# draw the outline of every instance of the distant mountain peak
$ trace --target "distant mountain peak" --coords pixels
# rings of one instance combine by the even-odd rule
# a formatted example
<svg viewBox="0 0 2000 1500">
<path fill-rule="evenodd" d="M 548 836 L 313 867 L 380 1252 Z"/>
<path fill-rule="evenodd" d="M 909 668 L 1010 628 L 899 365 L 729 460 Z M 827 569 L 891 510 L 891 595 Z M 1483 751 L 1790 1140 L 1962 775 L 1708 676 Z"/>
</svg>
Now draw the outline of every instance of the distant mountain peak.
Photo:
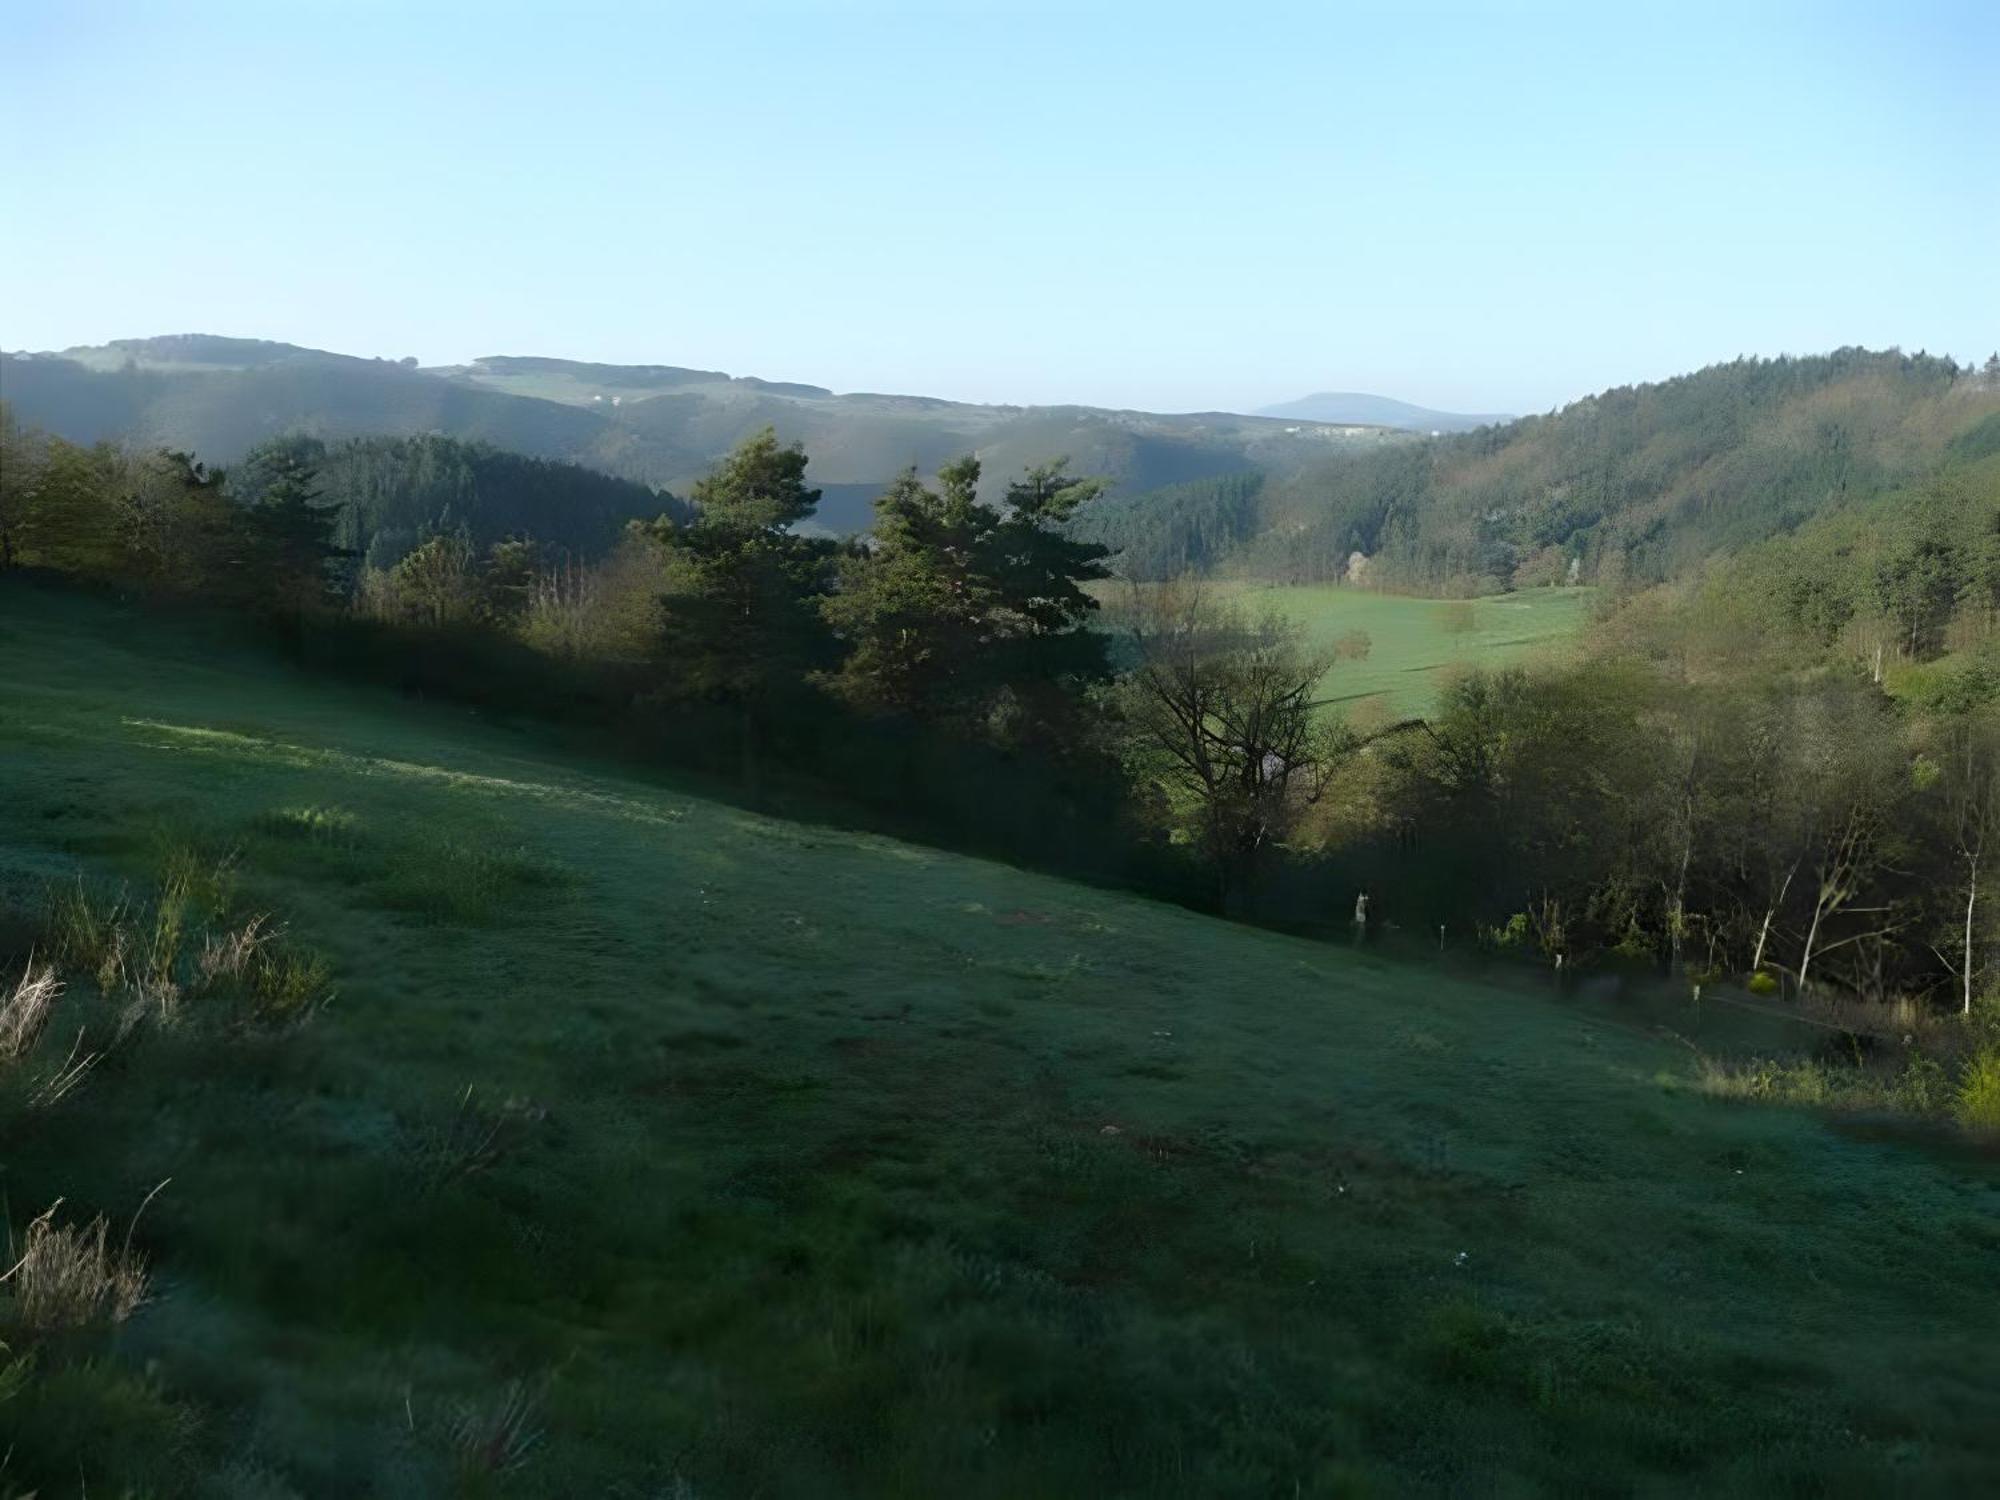
<svg viewBox="0 0 2000 1500">
<path fill-rule="evenodd" d="M 1513 416 L 1501 414 L 1466 414 L 1440 411 L 1377 395 L 1351 392 L 1322 392 L 1257 410 L 1256 416 L 1351 425 L 1383 426 L 1415 431 L 1454 432 L 1511 421 Z"/>
</svg>

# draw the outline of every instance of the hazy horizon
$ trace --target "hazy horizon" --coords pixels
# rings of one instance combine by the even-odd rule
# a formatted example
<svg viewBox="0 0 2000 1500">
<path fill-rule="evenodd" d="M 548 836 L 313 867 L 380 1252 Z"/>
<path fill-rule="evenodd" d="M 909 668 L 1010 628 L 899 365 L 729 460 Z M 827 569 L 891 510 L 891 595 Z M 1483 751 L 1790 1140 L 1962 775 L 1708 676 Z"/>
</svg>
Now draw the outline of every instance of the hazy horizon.
<svg viewBox="0 0 2000 1500">
<path fill-rule="evenodd" d="M 2000 176 L 2000 150 L 1976 117 L 2000 50 L 2000 13 L 1950 2 L 1881 14 L 1860 5 L 1630 16 L 1582 7 L 1272 10 L 1220 19 L 1174 8 L 958 7 L 760 5 L 731 13 L 431 7 L 88 6 L 4 10 L 0 118 L 19 142 L 14 200 L 33 209 L 0 249 L 9 298 L 0 347 L 40 350 L 181 331 L 263 338 L 440 366 L 505 352 L 620 364 L 671 363 L 829 386 L 1019 404 L 1246 411 L 1324 391 L 1362 391 L 1449 411 L 1526 413 L 1734 358 L 1866 345 L 1981 359 L 2000 338 L 2000 289 L 1983 265 L 2000 233 L 2000 208 L 1968 187 Z"/>
</svg>

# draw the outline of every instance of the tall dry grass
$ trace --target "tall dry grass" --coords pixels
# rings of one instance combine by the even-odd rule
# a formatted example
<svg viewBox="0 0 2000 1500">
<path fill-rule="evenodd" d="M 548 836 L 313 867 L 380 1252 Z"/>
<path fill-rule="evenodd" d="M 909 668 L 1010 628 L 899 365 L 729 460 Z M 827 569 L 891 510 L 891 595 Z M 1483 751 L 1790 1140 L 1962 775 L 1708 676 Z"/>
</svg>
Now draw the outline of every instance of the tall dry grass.
<svg viewBox="0 0 2000 1500">
<path fill-rule="evenodd" d="M 56 1223 L 59 1199 L 28 1225 L 12 1266 L 0 1280 L 12 1292 L 11 1321 L 30 1332 L 45 1335 L 125 1322 L 143 1301 L 150 1281 L 144 1258 L 131 1248 L 131 1237 L 141 1213 L 165 1185 L 164 1181 L 141 1204 L 119 1246 L 112 1247 L 109 1218 L 102 1214 L 81 1225 Z"/>
</svg>

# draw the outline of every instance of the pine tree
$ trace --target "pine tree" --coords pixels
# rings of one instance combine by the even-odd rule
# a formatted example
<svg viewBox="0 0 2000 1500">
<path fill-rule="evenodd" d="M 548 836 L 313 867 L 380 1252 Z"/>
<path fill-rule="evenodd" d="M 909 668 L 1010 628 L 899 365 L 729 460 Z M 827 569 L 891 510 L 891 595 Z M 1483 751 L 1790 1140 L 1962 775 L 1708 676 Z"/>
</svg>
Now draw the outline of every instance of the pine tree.
<svg viewBox="0 0 2000 1500">
<path fill-rule="evenodd" d="M 341 566 L 354 555 L 333 541 L 340 508 L 322 504 L 314 467 L 299 453 L 275 454 L 263 479 L 261 498 L 243 512 L 250 576 L 242 581 L 253 601 L 300 626 L 306 617 L 332 604 L 339 595 Z"/>
<path fill-rule="evenodd" d="M 852 650 L 836 681 L 848 700 L 879 712 L 896 713 L 1011 742 L 1062 742 L 1072 729 L 1078 689 L 1108 675 L 1105 642 L 1083 625 L 1096 604 L 1081 585 L 1105 576 L 1103 547 L 1069 538 L 1063 524 L 1100 486 L 1068 478 L 1061 463 L 1032 470 L 1008 489 L 1006 509 L 978 501 L 979 463 L 970 457 L 941 470 L 936 491 L 908 472 L 876 502 L 875 550 L 848 562 L 838 591 L 823 606 L 828 618 Z"/>
<path fill-rule="evenodd" d="M 808 458 L 799 444 L 780 445 L 772 428 L 748 438 L 692 491 L 697 514 L 684 526 L 663 515 L 649 530 L 670 554 L 671 583 L 664 598 L 659 658 L 672 691 L 736 707 L 743 779 L 755 796 L 765 739 L 781 703 L 803 687 L 810 672 L 830 664 L 832 641 L 815 605 L 826 587 L 832 543 L 798 535 L 790 528 L 813 514 L 820 493 L 803 482 Z"/>
</svg>

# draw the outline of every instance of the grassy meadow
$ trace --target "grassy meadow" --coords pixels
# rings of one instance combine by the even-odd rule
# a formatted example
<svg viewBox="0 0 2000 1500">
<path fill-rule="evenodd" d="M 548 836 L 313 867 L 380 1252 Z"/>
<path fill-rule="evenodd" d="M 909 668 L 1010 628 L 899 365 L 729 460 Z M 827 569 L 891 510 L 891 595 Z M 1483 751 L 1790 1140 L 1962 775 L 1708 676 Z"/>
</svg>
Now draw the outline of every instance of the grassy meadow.
<svg viewBox="0 0 2000 1500">
<path fill-rule="evenodd" d="M 2000 1487 L 2000 1158 L 1940 1139 L 1703 1094 L 1695 1052 L 1770 1045 L 1723 1010 L 1546 991 L 1539 982 L 1306 942 L 883 837 L 765 817 L 629 765 L 584 760 L 535 731 L 298 674 L 270 656 L 118 607 L 0 584 L 0 988 L 49 940 L 51 895 L 144 904 L 174 870 L 199 869 L 216 923 L 268 912 L 333 996 L 300 1024 L 249 1026 L 192 1014 L 106 1031 L 107 997 L 78 969 L 18 1076 L 59 1065 L 81 1025 L 102 1058 L 57 1101 L 0 1091 L 4 1204 L 15 1236 L 59 1198 L 63 1223 L 104 1213 L 130 1241 L 152 1274 L 148 1298 L 116 1328 L 40 1334 L 18 1296 L 0 1298 L 0 1490 L 50 1495 L 830 1497 L 1989 1493 Z M 1367 628 L 1375 644 L 1331 686 L 1414 706 L 1459 645 L 1496 657 L 1575 629 L 1581 593 L 1479 601 L 1473 635 L 1443 639 L 1430 602 L 1290 589 L 1317 632 Z"/>
<path fill-rule="evenodd" d="M 1369 637 L 1366 656 L 1339 660 L 1321 684 L 1325 702 L 1337 705 L 1359 725 L 1375 717 L 1387 721 L 1426 713 L 1451 670 L 1466 666 L 1494 667 L 1560 648 L 1586 627 L 1593 590 L 1586 588 L 1546 588 L 1459 602 L 1404 596 L 1333 584 L 1298 586 L 1224 582 L 1213 587 L 1255 614 L 1270 609 L 1300 624 L 1314 648 L 1329 649 L 1356 631 Z"/>
</svg>

